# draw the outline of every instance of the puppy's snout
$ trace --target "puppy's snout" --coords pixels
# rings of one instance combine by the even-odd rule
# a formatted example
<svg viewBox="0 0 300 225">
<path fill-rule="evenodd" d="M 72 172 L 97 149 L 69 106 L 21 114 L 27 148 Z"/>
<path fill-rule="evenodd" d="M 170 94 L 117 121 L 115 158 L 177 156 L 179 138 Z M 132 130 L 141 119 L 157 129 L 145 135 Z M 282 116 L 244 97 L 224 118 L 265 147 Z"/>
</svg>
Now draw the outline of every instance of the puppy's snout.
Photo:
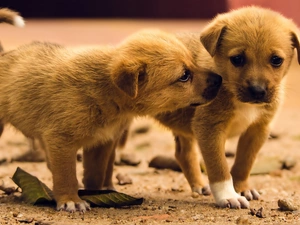
<svg viewBox="0 0 300 225">
<path fill-rule="evenodd" d="M 221 86 L 222 82 L 222 77 L 220 75 L 214 74 L 210 74 L 210 75 L 207 80 L 207 82 L 208 86 L 213 87 L 219 88 Z"/>
<path fill-rule="evenodd" d="M 222 77 L 220 75 L 214 74 L 209 74 L 209 75 L 206 81 L 207 85 L 207 88 L 204 90 L 203 97 L 209 100 L 210 100 L 214 99 L 217 95 L 222 83 Z"/>
<path fill-rule="evenodd" d="M 263 87 L 259 86 L 255 85 L 257 86 L 250 86 L 248 87 L 248 91 L 252 99 L 257 100 L 263 100 L 266 95 L 266 89 Z"/>
</svg>

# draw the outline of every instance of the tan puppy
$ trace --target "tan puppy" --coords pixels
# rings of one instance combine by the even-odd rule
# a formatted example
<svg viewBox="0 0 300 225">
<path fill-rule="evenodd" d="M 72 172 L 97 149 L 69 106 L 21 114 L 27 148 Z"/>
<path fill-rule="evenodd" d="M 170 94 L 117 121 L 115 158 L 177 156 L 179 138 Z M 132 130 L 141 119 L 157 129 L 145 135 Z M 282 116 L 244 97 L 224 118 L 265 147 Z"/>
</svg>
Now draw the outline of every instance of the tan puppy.
<svg viewBox="0 0 300 225">
<path fill-rule="evenodd" d="M 56 44 L 36 42 L 19 48 L 1 55 L 0 60 L 0 122 L 2 129 L 4 124 L 10 123 L 29 137 L 36 138 L 41 142 L 47 154 L 48 163 L 53 175 L 53 190 L 58 209 L 70 211 L 89 209 L 89 205 L 78 197 L 78 183 L 76 177 L 76 152 L 82 146 L 85 151 L 85 166 L 84 182 L 86 187 L 101 187 L 103 183 L 99 183 L 95 175 L 101 173 L 108 166 L 108 161 L 121 134 L 135 116 L 149 115 L 153 116 L 160 112 L 169 111 L 188 106 L 194 107 L 211 101 L 216 95 L 223 79 L 217 75 L 198 70 L 190 53 L 182 43 L 172 35 L 158 30 L 151 30 L 136 33 L 116 47 L 83 48 L 77 49 L 66 48 Z M 3 11 L 0 11 L 0 18 L 6 22 L 3 18 Z"/>
<path fill-rule="evenodd" d="M 176 157 L 193 191 L 209 195 L 210 191 L 201 177 L 197 148 L 195 146 L 198 140 L 206 165 L 210 186 L 216 202 L 220 207 L 243 208 L 249 207 L 249 203 L 246 199 L 250 200 L 259 198 L 258 192 L 250 187 L 248 183 L 249 174 L 257 153 L 269 135 L 269 126 L 281 103 L 284 95 L 284 78 L 290 65 L 295 47 L 298 53 L 298 60 L 300 64 L 300 52 L 298 30 L 292 21 L 273 11 L 256 7 L 249 7 L 223 14 L 216 17 L 209 26 L 205 28 L 201 36 L 202 46 L 199 40 L 199 34 L 183 34 L 177 35 L 191 52 L 199 67 L 217 72 L 223 76 L 224 82 L 216 99 L 209 105 L 197 108 L 187 107 L 173 112 L 160 114 L 155 117 L 163 124 L 172 129 L 176 139 Z M 230 173 L 225 156 L 225 139 L 236 135 L 240 136 L 235 163 Z M 111 184 L 110 178 L 106 176 L 105 181 L 107 185 Z M 241 196 L 237 193 L 242 193 L 245 197 Z M 108 171 L 112 171 L 111 167 Z"/>
<path fill-rule="evenodd" d="M 204 47 L 209 53 L 213 57 L 211 61 L 215 68 L 215 72 L 222 74 L 224 82 L 216 99 L 209 105 L 195 109 L 189 107 L 175 112 L 162 114 L 155 118 L 172 129 L 176 137 L 176 156 L 193 190 L 202 193 L 201 188 L 205 186 L 200 173 L 198 160 L 194 157 L 196 149 L 192 147 L 197 139 L 206 165 L 211 190 L 218 207 L 249 208 L 249 202 L 245 199 L 258 199 L 259 195 L 257 191 L 249 187 L 248 180 L 249 174 L 257 153 L 269 135 L 269 126 L 281 103 L 284 93 L 284 79 L 290 64 L 296 47 L 300 64 L 300 52 L 298 30 L 292 21 L 273 11 L 257 7 L 247 7 L 217 16 L 203 31 L 200 38 Z M 226 162 L 224 146 L 226 139 L 236 135 L 240 136 L 234 165 L 230 171 Z M 199 58 L 198 64 L 205 65 L 201 60 L 203 56 Z M 242 193 L 246 198 L 242 197 L 237 193 Z M 187 39 L 187 43 L 191 42 L 196 43 Z M 201 48 L 197 47 L 202 52 Z"/>
</svg>

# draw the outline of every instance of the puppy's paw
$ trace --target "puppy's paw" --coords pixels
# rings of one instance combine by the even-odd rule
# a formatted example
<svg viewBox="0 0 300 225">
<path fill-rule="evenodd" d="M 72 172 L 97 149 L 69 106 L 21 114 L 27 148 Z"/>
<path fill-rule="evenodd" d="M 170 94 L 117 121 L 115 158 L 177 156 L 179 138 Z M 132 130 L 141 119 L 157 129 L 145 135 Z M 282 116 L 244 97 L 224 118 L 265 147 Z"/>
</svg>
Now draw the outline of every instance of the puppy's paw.
<svg viewBox="0 0 300 225">
<path fill-rule="evenodd" d="M 204 195 L 208 196 L 206 195 L 211 195 L 211 190 L 209 186 L 210 185 L 207 185 L 203 187 L 193 187 L 192 190 L 193 193 L 198 193 L 200 195 Z"/>
<path fill-rule="evenodd" d="M 222 199 L 217 202 L 217 204 L 219 207 L 226 208 L 239 209 L 244 208 L 248 209 L 250 205 L 246 198 L 242 196 L 238 196 L 240 197 L 226 199 Z"/>
<path fill-rule="evenodd" d="M 219 182 L 210 184 L 212 193 L 218 206 L 224 208 L 233 208 L 237 209 L 242 208 L 249 208 L 250 205 L 248 201 L 244 196 L 240 196 L 239 194 L 235 192 L 233 185 L 232 179 L 221 182 Z"/>
<path fill-rule="evenodd" d="M 253 189 L 249 190 L 246 190 L 242 192 L 241 191 L 241 195 L 245 197 L 248 201 L 254 200 L 258 200 L 260 196 L 260 195 L 257 190 Z"/>
<path fill-rule="evenodd" d="M 85 201 L 80 199 L 80 201 L 75 201 L 77 202 L 72 201 L 62 202 L 57 202 L 57 208 L 55 208 L 59 211 L 65 211 L 70 212 L 72 213 L 76 211 L 83 212 L 83 214 L 86 210 L 90 210 L 91 209 L 89 204 Z"/>
</svg>

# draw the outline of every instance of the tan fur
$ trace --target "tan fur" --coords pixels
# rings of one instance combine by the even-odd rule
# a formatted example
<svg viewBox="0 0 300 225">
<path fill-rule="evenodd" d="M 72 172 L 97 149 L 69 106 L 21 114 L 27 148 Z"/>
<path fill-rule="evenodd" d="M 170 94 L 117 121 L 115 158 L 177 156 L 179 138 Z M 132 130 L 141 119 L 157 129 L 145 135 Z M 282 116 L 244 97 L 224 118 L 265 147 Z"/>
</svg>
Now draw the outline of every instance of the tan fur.
<svg viewBox="0 0 300 225">
<path fill-rule="evenodd" d="M 195 143 L 198 142 L 205 162 L 210 185 L 217 204 L 222 207 L 245 208 L 249 207 L 248 201 L 235 192 L 242 193 L 248 200 L 258 199 L 259 195 L 257 191 L 249 186 L 248 181 L 249 174 L 257 153 L 269 135 L 269 126 L 281 103 L 284 95 L 284 81 L 294 53 L 294 49 L 297 49 L 298 60 L 300 64 L 299 31 L 292 21 L 273 11 L 257 7 L 247 7 L 234 11 L 219 15 L 205 28 L 201 34 L 202 46 L 198 41 L 200 36 L 196 34 L 182 34 L 178 36 L 193 54 L 199 67 L 203 67 L 222 75 L 224 81 L 217 97 L 211 104 L 196 109 L 189 107 L 172 112 L 159 114 L 155 118 L 172 130 L 176 139 L 176 157 L 193 191 L 204 194 L 209 194 L 209 190 L 201 176 Z M 239 136 L 239 138 L 235 162 L 230 172 L 225 157 L 225 143 L 227 139 L 234 136 Z M 229 57 L 240 55 L 245 56 L 245 63 L 241 66 L 234 66 Z M 271 58 L 275 55 L 284 59 L 282 66 L 276 67 L 271 65 Z M 252 93 L 253 87 L 260 91 L 264 91 L 263 97 Z"/>
<path fill-rule="evenodd" d="M 284 90 L 284 77 L 288 70 L 294 53 L 294 47 L 297 51 L 299 64 L 299 45 L 298 30 L 294 23 L 275 12 L 257 7 L 248 7 L 217 16 L 204 30 L 201 35 L 201 42 L 212 57 L 216 72 L 222 75 L 224 83 L 216 99 L 209 105 L 192 110 L 187 114 L 182 110 L 165 115 L 158 116 L 159 120 L 173 129 L 174 133 L 178 132 L 182 143 L 193 142 L 191 137 L 193 133 L 199 144 L 206 166 L 210 185 L 221 183 L 225 181 L 230 181 L 232 176 L 235 190 L 242 193 L 249 200 L 258 198 L 258 193 L 249 187 L 248 177 L 257 153 L 269 135 L 269 125 L 282 101 Z M 230 173 L 225 157 L 225 142 L 228 137 L 240 135 L 235 162 Z M 218 205 L 222 207 L 249 207 L 246 201 L 236 196 L 228 196 L 223 199 L 217 199 L 221 190 L 212 190 Z M 193 165 L 182 162 L 184 158 L 192 158 L 179 156 L 178 160 L 181 165 L 190 165 L 183 169 L 192 188 L 197 190 L 203 186 L 202 181 L 195 182 L 188 174 L 194 174 L 196 178 L 200 176 L 198 163 Z M 193 116 L 192 128 L 194 132 L 180 134 L 180 129 L 176 124 L 178 113 L 185 116 L 189 115 Z M 244 66 L 236 67 L 231 63 L 230 58 L 239 54 L 244 55 L 246 59 Z M 261 98 L 251 97 L 250 87 L 257 86 L 264 90 L 266 94 Z M 284 59 L 281 66 L 275 67 L 270 64 L 271 57 L 275 55 Z M 176 151 L 176 155 L 190 155 L 193 151 L 182 148 L 180 152 Z M 199 65 L 203 65 L 200 60 Z"/>
<path fill-rule="evenodd" d="M 213 58 L 216 66 L 216 70 L 221 73 L 224 79 L 224 86 L 228 92 L 234 95 L 230 101 L 232 105 L 231 113 L 225 117 L 222 113 L 222 120 L 227 119 L 219 129 L 220 123 L 216 126 L 216 130 L 223 130 L 224 134 L 228 137 L 238 134 L 241 134 L 237 150 L 237 154 L 234 166 L 231 171 L 236 191 L 241 192 L 249 189 L 247 179 L 256 154 L 263 144 L 269 133 L 269 125 L 280 104 L 283 97 L 284 89 L 283 83 L 284 77 L 290 65 L 293 54 L 293 49 L 297 48 L 299 60 L 299 47 L 298 30 L 292 22 L 275 12 L 268 10 L 255 7 L 249 7 L 218 16 L 203 32 L 201 36 L 201 41 Z M 194 126 L 195 133 L 200 144 L 203 155 L 208 154 L 203 158 L 209 158 L 211 161 L 219 159 L 224 155 L 224 143 L 222 143 L 222 150 L 215 159 L 210 152 L 215 147 L 210 143 L 204 144 L 205 140 L 204 127 L 200 119 L 196 117 Z M 208 170 L 211 170 L 210 183 L 230 178 L 226 164 L 221 164 L 223 168 L 222 171 L 226 171 L 223 176 L 219 176 L 217 172 L 219 167 L 212 163 L 207 163 Z M 266 95 L 261 103 L 252 102 L 248 89 L 252 85 L 257 85 L 266 89 Z M 238 54 L 244 54 L 246 58 L 246 62 L 244 66 L 240 67 L 234 67 L 228 58 Z M 283 64 L 279 67 L 274 67 L 270 65 L 270 58 L 275 55 L 284 59 Z M 209 37 L 211 33 L 219 33 L 219 36 Z M 224 102 L 224 99 L 217 98 L 215 104 L 220 100 Z M 221 138 L 220 134 L 215 138 Z M 213 40 L 218 40 L 216 44 Z"/>
<path fill-rule="evenodd" d="M 112 163 L 114 156 L 114 148 L 124 130 L 135 116 L 154 115 L 160 112 L 171 111 L 191 105 L 195 106 L 207 103 L 216 96 L 222 79 L 217 75 L 198 70 L 190 53 L 182 43 L 173 35 L 157 30 L 140 31 L 129 37 L 117 47 L 77 48 L 66 48 L 56 44 L 36 42 L 6 53 L 0 57 L 0 127 L 7 123 L 11 124 L 29 137 L 38 139 L 46 152 L 49 167 L 53 175 L 53 190 L 55 199 L 57 203 L 57 209 L 71 211 L 77 210 L 84 211 L 89 208 L 88 204 L 79 198 L 77 193 L 78 185 L 76 174 L 76 152 L 80 147 L 84 147 L 84 183 L 86 188 L 100 189 L 107 181 L 96 178 L 98 174 L 105 173 Z M 186 81 L 181 81 L 190 73 Z"/>
</svg>

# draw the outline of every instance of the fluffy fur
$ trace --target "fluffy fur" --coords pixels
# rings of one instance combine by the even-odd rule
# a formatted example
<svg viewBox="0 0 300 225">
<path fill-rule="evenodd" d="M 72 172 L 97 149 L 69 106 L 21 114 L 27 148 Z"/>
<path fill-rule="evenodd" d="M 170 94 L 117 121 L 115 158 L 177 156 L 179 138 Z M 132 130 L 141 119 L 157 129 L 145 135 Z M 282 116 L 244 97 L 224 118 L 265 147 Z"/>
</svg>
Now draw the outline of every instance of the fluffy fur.
<svg viewBox="0 0 300 225">
<path fill-rule="evenodd" d="M 205 185 L 200 175 L 199 164 L 194 156 L 196 150 L 192 145 L 197 141 L 199 145 L 205 162 L 212 193 L 218 206 L 236 208 L 249 208 L 248 200 L 260 198 L 258 192 L 249 186 L 248 179 L 251 168 L 258 152 L 269 135 L 269 126 L 281 103 L 284 95 L 284 80 L 294 54 L 294 49 L 297 50 L 298 59 L 300 63 L 300 52 L 298 30 L 295 24 L 278 13 L 270 10 L 257 7 L 246 7 L 227 13 L 219 15 L 202 31 L 200 41 L 213 59 L 207 61 L 212 65 L 214 71 L 222 75 L 224 82 L 216 99 L 209 105 L 195 109 L 189 108 L 181 109 L 175 112 L 160 115 L 155 118 L 172 129 L 176 138 L 176 156 L 193 190 L 201 193 L 207 189 L 202 189 Z M 240 136 L 238 144 L 235 162 L 230 171 L 226 162 L 225 153 L 225 142 L 228 137 Z M 204 65 L 201 56 L 198 65 Z M 237 193 L 242 193 L 245 197 L 241 196 Z"/>
<path fill-rule="evenodd" d="M 28 137 L 38 139 L 46 151 L 48 165 L 53 175 L 53 190 L 58 210 L 81 211 L 89 210 L 89 205 L 78 197 L 78 184 L 76 176 L 76 153 L 79 148 L 84 147 L 84 177 L 83 181 L 86 188 L 97 189 L 103 186 L 103 182 L 98 178 L 98 174 L 105 173 L 113 158 L 115 146 L 124 130 L 135 116 L 152 115 L 162 112 L 171 111 L 188 106 L 193 107 L 207 103 L 215 97 L 221 84 L 222 78 L 218 75 L 199 70 L 196 66 L 190 53 L 182 43 L 173 35 L 157 30 L 149 30 L 135 33 L 117 47 L 77 48 L 66 48 L 56 44 L 36 42 L 28 45 L 22 46 L 15 50 L 2 54 L 0 58 L 0 126 L 2 130 L 5 123 L 10 123 Z M 0 10 L 0 17 L 5 14 Z"/>
<path fill-rule="evenodd" d="M 284 80 L 294 54 L 294 49 L 297 50 L 298 60 L 300 64 L 299 30 L 293 22 L 276 12 L 258 7 L 246 7 L 231 12 L 218 15 L 200 34 L 178 34 L 179 39 L 189 48 L 199 67 L 203 67 L 222 75 L 223 79 L 223 84 L 216 99 L 207 106 L 195 108 L 187 107 L 174 112 L 158 114 L 155 118 L 173 131 L 176 143 L 176 157 L 193 191 L 203 195 L 212 193 L 218 206 L 234 208 L 249 208 L 248 200 L 259 199 L 259 193 L 248 184 L 248 177 L 257 153 L 263 145 L 269 134 L 269 127 L 282 102 L 284 95 Z M 234 165 L 230 170 L 227 164 L 225 156 L 225 143 L 227 139 L 234 136 L 240 136 Z M 210 186 L 210 190 L 201 176 L 199 164 L 197 144 L 199 145 L 205 162 Z"/>
</svg>

